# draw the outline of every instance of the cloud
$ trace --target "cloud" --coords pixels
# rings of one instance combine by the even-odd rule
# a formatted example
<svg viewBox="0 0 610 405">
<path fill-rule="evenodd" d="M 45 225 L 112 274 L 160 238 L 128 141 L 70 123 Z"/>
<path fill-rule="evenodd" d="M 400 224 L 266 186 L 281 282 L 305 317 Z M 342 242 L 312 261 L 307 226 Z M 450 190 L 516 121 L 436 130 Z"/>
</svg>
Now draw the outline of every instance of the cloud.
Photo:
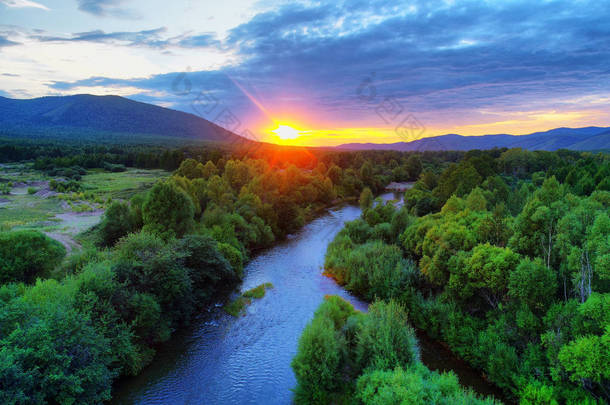
<svg viewBox="0 0 610 405">
<path fill-rule="evenodd" d="M 101 30 L 95 30 L 86 32 L 76 33 L 69 37 L 64 37 L 41 35 L 32 36 L 37 40 L 43 42 L 83 42 L 112 43 L 130 46 L 142 46 L 156 48 L 160 48 L 166 46 L 168 42 L 162 39 L 160 34 L 166 31 L 166 27 L 160 27 L 155 29 L 130 32 L 111 32 L 107 33 Z"/>
<path fill-rule="evenodd" d="M 96 16 L 103 17 L 110 16 L 124 18 L 132 18 L 137 17 L 133 10 L 125 9 L 121 7 L 125 0 L 77 0 L 78 4 L 78 9 L 82 11 Z"/>
<path fill-rule="evenodd" d="M 412 1 L 407 2 L 351 0 L 290 3 L 272 11 L 257 14 L 247 22 L 232 29 L 223 40 L 210 33 L 189 33 L 169 38 L 163 28 L 132 32 L 89 31 L 66 37 L 39 36 L 40 41 L 99 42 L 169 51 L 175 48 L 217 48 L 234 54 L 231 63 L 211 70 L 187 72 L 193 88 L 187 97 L 172 90 L 172 82 L 179 72 L 129 79 L 102 77 L 51 82 L 49 86 L 54 92 L 102 86 L 141 89 L 133 97 L 143 101 L 163 103 L 188 111 L 195 96 L 202 90 L 215 96 L 241 116 L 248 117 L 260 111 L 252 98 L 274 112 L 312 116 L 316 121 L 341 122 L 353 126 L 388 125 L 375 110 L 388 99 L 406 112 L 416 114 L 419 120 L 448 121 L 483 117 L 482 111 L 511 112 L 523 111 L 523 106 L 542 111 L 587 106 L 582 97 L 606 101 L 610 93 L 610 6 L 603 2 L 557 0 L 534 2 L 524 0 L 485 2 Z M 365 81 L 375 89 L 375 98 L 367 102 L 358 98 L 358 90 Z"/>
<path fill-rule="evenodd" d="M 220 41 L 216 38 L 215 34 L 202 34 L 200 35 L 188 36 L 178 41 L 177 44 L 182 47 L 189 48 L 205 47 L 220 46 Z"/>
<path fill-rule="evenodd" d="M 153 29 L 138 31 L 106 32 L 99 30 L 88 31 L 88 32 L 75 33 L 68 37 L 53 36 L 47 35 L 33 35 L 30 37 L 42 42 L 80 42 L 107 43 L 126 46 L 143 47 L 162 49 L 170 47 L 187 48 L 199 48 L 218 47 L 220 43 L 213 34 L 183 35 L 175 37 L 163 37 L 167 30 L 166 26 Z"/>
<path fill-rule="evenodd" d="M 0 36 L 0 48 L 8 46 L 18 45 L 20 43 L 12 41 L 5 37 L 1 35 Z"/>
<path fill-rule="evenodd" d="M 41 9 L 49 12 L 49 8 L 44 5 L 40 3 L 28 0 L 0 0 L 0 3 L 2 3 L 11 8 L 36 8 Z"/>
</svg>

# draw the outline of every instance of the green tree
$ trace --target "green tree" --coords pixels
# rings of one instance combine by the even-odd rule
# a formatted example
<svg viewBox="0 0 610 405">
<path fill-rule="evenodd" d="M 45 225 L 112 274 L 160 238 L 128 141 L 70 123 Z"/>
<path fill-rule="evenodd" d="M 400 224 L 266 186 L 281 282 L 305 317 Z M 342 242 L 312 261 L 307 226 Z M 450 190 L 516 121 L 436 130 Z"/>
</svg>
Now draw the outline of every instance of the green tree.
<svg viewBox="0 0 610 405">
<path fill-rule="evenodd" d="M 510 273 L 508 287 L 508 292 L 510 297 L 528 306 L 533 312 L 541 314 L 545 312 L 554 299 L 557 287 L 557 282 L 555 273 L 547 267 L 538 259 L 533 261 L 527 258 L 521 260 L 518 266 Z"/>
<path fill-rule="evenodd" d="M 124 202 L 118 202 L 114 201 L 108 208 L 104 214 L 104 218 L 100 225 L 99 231 L 102 243 L 105 246 L 112 246 L 122 237 L 135 230 L 134 221 L 128 204 Z"/>
<path fill-rule="evenodd" d="M 419 351 L 413 329 L 409 324 L 404 307 L 394 301 L 387 302 L 379 301 L 370 306 L 368 315 L 364 320 L 362 326 L 357 335 L 357 344 L 356 351 L 358 364 L 361 370 L 371 366 L 377 369 L 390 370 L 396 367 L 405 367 L 419 361 Z"/>
<path fill-rule="evenodd" d="M 360 208 L 363 210 L 371 208 L 373 204 L 373 200 L 374 198 L 370 188 L 366 187 L 365 187 L 361 193 L 360 195 L 359 202 Z"/>
<path fill-rule="evenodd" d="M 413 181 L 418 179 L 423 170 L 423 166 L 419 155 L 411 154 L 405 163 L 405 167 L 409 180 Z"/>
<path fill-rule="evenodd" d="M 189 196 L 172 183 L 168 182 L 158 182 L 150 191 L 143 205 L 142 210 L 144 229 L 150 232 L 156 233 L 165 237 L 180 237 L 192 229 L 194 225 L 194 209 L 193 204 Z"/>
<path fill-rule="evenodd" d="M 291 364 L 294 371 L 298 384 L 295 394 L 296 403 L 315 404 L 328 403 L 333 391 L 339 389 L 341 380 L 341 370 L 345 360 L 344 348 L 345 344 L 344 339 L 337 329 L 337 325 L 333 321 L 332 317 L 325 315 L 325 311 L 331 314 L 337 312 L 332 307 L 338 305 L 332 300 L 326 300 L 316 312 L 313 319 L 305 328 L 299 340 L 297 355 L 293 359 Z"/>
<path fill-rule="evenodd" d="M 183 160 L 180 166 L 176 172 L 177 176 L 183 176 L 189 179 L 203 178 L 205 175 L 205 170 L 203 165 L 199 162 L 194 159 L 189 158 L 184 160 Z"/>
<path fill-rule="evenodd" d="M 33 283 L 37 277 L 47 277 L 50 273 L 61 261 L 66 254 L 66 250 L 60 243 L 37 231 L 25 230 L 21 231 L 5 232 L 0 234 L 0 284 L 11 282 L 18 282 Z"/>
</svg>

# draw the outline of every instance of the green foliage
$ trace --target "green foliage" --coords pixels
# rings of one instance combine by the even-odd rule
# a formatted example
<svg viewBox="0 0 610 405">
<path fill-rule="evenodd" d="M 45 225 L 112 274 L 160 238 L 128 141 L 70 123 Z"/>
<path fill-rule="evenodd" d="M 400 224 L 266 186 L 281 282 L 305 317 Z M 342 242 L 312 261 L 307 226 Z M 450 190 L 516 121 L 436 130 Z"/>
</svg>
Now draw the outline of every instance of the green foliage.
<svg viewBox="0 0 610 405">
<path fill-rule="evenodd" d="M 298 385 L 295 391 L 295 399 L 297 403 L 308 404 L 316 404 L 329 403 L 334 391 L 341 389 L 341 371 L 347 359 L 346 346 L 346 341 L 342 331 L 349 317 L 355 314 L 353 307 L 348 303 L 336 296 L 331 296 L 326 298 L 317 310 L 312 321 L 306 326 L 299 340 L 297 355 L 293 359 L 291 364 L 297 379 Z"/>
<path fill-rule="evenodd" d="M 608 308 L 610 288 L 610 220 L 608 214 L 610 195 L 603 186 L 609 172 L 607 156 L 564 152 L 509 151 L 472 151 L 437 172 L 425 169 L 413 188 L 405 192 L 404 214 L 396 210 L 390 217 L 401 215 L 399 220 L 390 219 L 378 206 L 366 210 L 358 220 L 348 223 L 329 246 L 325 263 L 326 270 L 349 289 L 366 298 L 393 298 L 405 305 L 413 323 L 447 344 L 458 355 L 483 372 L 493 382 L 524 403 L 596 403 L 610 400 L 607 370 Z M 402 255 L 417 262 L 414 274 L 392 287 L 387 283 L 398 271 L 379 271 Z M 378 381 L 371 387 L 372 403 L 387 389 L 388 403 L 398 402 L 398 390 Z M 398 243 L 403 251 L 394 256 L 380 244 Z M 383 377 L 391 381 L 390 370 Z"/>
<path fill-rule="evenodd" d="M 260 299 L 264 297 L 267 289 L 273 288 L 273 284 L 268 282 L 246 291 L 238 297 L 234 299 L 224 306 L 224 310 L 229 314 L 236 317 L 243 315 L 247 306 L 251 304 L 252 299 Z"/>
<path fill-rule="evenodd" d="M 111 380 L 113 376 L 109 368 L 111 357 L 106 339 L 96 333 L 88 316 L 82 314 L 75 310 L 70 303 L 71 286 L 47 280 L 28 290 L 22 295 L 14 290 L 8 291 L 4 286 L 2 294 L 5 298 L 0 303 L 0 346 L 0 399 L 5 403 L 19 402 L 24 403 L 97 403 L 110 399 Z M 61 304 L 48 300 L 53 297 L 63 299 Z M 8 293 L 11 297 L 6 299 Z"/>
<path fill-rule="evenodd" d="M 79 182 L 74 180 L 70 180 L 65 182 L 52 179 L 49 184 L 50 188 L 55 191 L 59 193 L 79 192 L 82 191 L 82 186 Z"/>
<path fill-rule="evenodd" d="M 29 231 L 23 231 L 3 232 L 0 236 L 0 284 L 11 282 L 19 282 L 32 283 L 39 277 L 48 277 L 51 271 L 59 264 L 66 253 L 65 248 L 58 242 L 37 231 Z"/>
<path fill-rule="evenodd" d="M 223 309 L 227 313 L 235 317 L 238 317 L 244 313 L 246 307 L 251 303 L 251 299 L 241 296 L 226 304 Z"/>
<path fill-rule="evenodd" d="M 332 296 L 326 298 L 315 313 L 314 318 L 305 328 L 299 342 L 298 352 L 292 363 L 298 383 L 295 393 L 295 403 L 317 404 L 342 402 L 347 403 L 380 404 L 410 403 L 417 404 L 431 403 L 446 404 L 470 403 L 479 404 L 493 404 L 493 400 L 482 400 L 472 393 L 461 388 L 455 375 L 433 373 L 419 362 L 418 349 L 413 329 L 409 326 L 404 308 L 395 302 L 377 302 L 370 306 L 368 314 L 356 313 L 350 304 L 338 297 Z"/>
<path fill-rule="evenodd" d="M 242 297 L 259 299 L 264 297 L 267 289 L 273 288 L 273 284 L 268 282 L 262 284 L 247 291 L 242 294 Z"/>
<path fill-rule="evenodd" d="M 227 243 L 219 242 L 217 246 L 218 250 L 230 264 L 233 269 L 235 273 L 239 278 L 243 277 L 243 272 L 244 260 L 243 255 L 240 250 L 231 245 Z"/>
<path fill-rule="evenodd" d="M 362 375 L 357 381 L 356 396 L 361 403 L 365 405 L 422 404 L 472 404 L 477 405 L 497 403 L 491 399 L 480 399 L 472 391 L 464 391 L 454 373 L 445 373 L 441 374 L 428 370 L 421 363 L 405 369 L 398 367 L 393 370 L 373 370 Z"/>
<path fill-rule="evenodd" d="M 610 327 L 608 327 L 602 336 L 583 336 L 571 342 L 562 348 L 559 354 L 559 360 L 562 365 L 570 374 L 570 379 L 579 382 L 584 379 L 599 384 L 603 381 L 607 382 L 610 378 Z"/>
<path fill-rule="evenodd" d="M 128 205 L 123 202 L 113 202 L 104 213 L 104 217 L 99 228 L 99 233 L 103 246 L 112 246 L 121 238 L 125 236 L 129 233 L 135 230 L 135 221 Z"/>
<path fill-rule="evenodd" d="M 142 213 L 144 230 L 162 235 L 166 238 L 171 237 L 181 237 L 193 228 L 194 224 L 194 209 L 192 201 L 187 194 L 172 183 L 168 182 L 158 182 L 150 191 L 142 207 Z"/>
<path fill-rule="evenodd" d="M 394 301 L 387 302 L 379 301 L 370 306 L 368 315 L 363 322 L 358 335 L 356 351 L 357 357 L 357 362 L 361 369 L 372 367 L 376 369 L 389 370 L 399 367 L 405 367 L 419 361 L 419 355 L 417 343 L 413 329 L 409 324 L 405 310 L 401 305 Z"/>
<path fill-rule="evenodd" d="M 335 278 L 349 290 L 371 301 L 376 297 L 381 298 L 390 298 L 399 296 L 407 287 L 414 284 L 417 278 L 417 270 L 412 262 L 403 258 L 401 251 L 397 246 L 385 244 L 381 241 L 369 242 L 355 247 L 348 235 L 344 234 L 336 238 L 328 247 L 325 262 L 326 271 Z"/>
<path fill-rule="evenodd" d="M 363 210 L 371 208 L 373 204 L 373 195 L 370 189 L 371 188 L 366 187 L 362 192 L 360 195 L 359 202 L 360 208 Z"/>
<path fill-rule="evenodd" d="M 190 158 L 183 160 L 180 166 L 176 172 L 176 175 L 183 176 L 189 179 L 202 178 L 204 177 L 205 170 L 203 165 L 195 160 Z"/>
<path fill-rule="evenodd" d="M 539 259 L 533 261 L 526 258 L 519 263 L 515 270 L 510 273 L 508 289 L 509 296 L 519 302 L 528 306 L 530 310 L 539 313 L 545 313 L 554 298 L 557 289 L 556 276 L 551 269 L 543 265 Z"/>
<path fill-rule="evenodd" d="M 192 287 L 193 293 L 197 302 L 205 302 L 211 298 L 216 292 L 230 286 L 239 279 L 239 273 L 230 264 L 223 254 L 219 244 L 211 238 L 201 235 L 188 235 L 177 242 L 177 254 L 184 256 L 184 266 L 188 272 L 189 277 L 192 283 Z"/>
<path fill-rule="evenodd" d="M 447 286 L 447 291 L 464 302 L 481 296 L 491 308 L 496 308 L 507 293 L 509 276 L 513 277 L 511 272 L 519 262 L 519 255 L 513 252 L 508 248 L 500 248 L 487 243 L 476 246 L 469 254 L 463 252 L 450 258 L 449 262 L 451 274 Z"/>
</svg>

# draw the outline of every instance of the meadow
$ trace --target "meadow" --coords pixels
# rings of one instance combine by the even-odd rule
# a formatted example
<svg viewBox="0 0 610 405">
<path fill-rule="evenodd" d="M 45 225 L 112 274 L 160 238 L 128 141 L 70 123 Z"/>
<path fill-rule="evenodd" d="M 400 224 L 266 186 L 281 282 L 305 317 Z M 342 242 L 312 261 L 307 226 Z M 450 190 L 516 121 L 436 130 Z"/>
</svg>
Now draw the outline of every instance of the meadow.
<svg viewBox="0 0 610 405">
<path fill-rule="evenodd" d="M 7 194 L 0 194 L 0 231 L 21 230 L 36 230 L 41 231 L 58 240 L 68 248 L 78 246 L 75 237 L 98 223 L 108 205 L 117 200 L 127 200 L 139 193 L 145 192 L 158 180 L 168 177 L 170 173 L 161 169 L 143 169 L 129 168 L 122 172 L 108 172 L 100 168 L 89 169 L 81 178 L 82 191 L 59 193 L 50 189 L 49 181 L 61 179 L 57 176 L 51 176 L 33 168 L 33 163 L 13 163 L 0 165 L 0 182 L 5 185 Z"/>
</svg>

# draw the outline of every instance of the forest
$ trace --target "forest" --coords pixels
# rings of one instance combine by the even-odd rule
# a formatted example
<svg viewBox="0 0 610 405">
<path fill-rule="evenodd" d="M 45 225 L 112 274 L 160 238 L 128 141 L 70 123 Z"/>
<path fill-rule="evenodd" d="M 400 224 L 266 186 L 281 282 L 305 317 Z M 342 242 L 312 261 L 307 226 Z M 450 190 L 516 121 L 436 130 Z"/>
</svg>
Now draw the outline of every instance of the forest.
<svg viewBox="0 0 610 405">
<path fill-rule="evenodd" d="M 153 359 L 157 349 L 218 296 L 226 296 L 242 279 L 244 265 L 259 251 L 292 234 L 331 205 L 359 201 L 364 210 L 362 218 L 348 224 L 328 248 L 325 270 L 349 290 L 375 304 L 365 316 L 337 298 L 328 298 L 304 333 L 293 365 L 299 383 L 295 398 L 302 403 L 324 403 L 338 395 L 365 403 L 386 404 L 417 392 L 422 401 L 441 397 L 447 403 L 492 403 L 460 387 L 454 375 L 431 372 L 419 362 L 412 324 L 449 345 L 453 351 L 485 373 L 494 383 L 529 404 L 608 400 L 608 350 L 610 331 L 608 315 L 610 167 L 608 156 L 562 151 L 554 153 L 499 149 L 490 151 L 401 153 L 388 151 L 340 152 L 325 149 L 271 148 L 231 150 L 197 146 L 162 147 L 72 144 L 63 149 L 52 143 L 29 148 L 18 144 L 3 147 L 2 153 L 30 160 L 37 170 L 70 180 L 54 184 L 61 193 L 79 192 L 79 176 L 93 168 L 115 171 L 139 165 L 173 170 L 173 175 L 127 200 L 114 200 L 106 210 L 102 222 L 84 235 L 90 243 L 69 256 L 61 244 L 36 230 L 14 230 L 0 235 L 0 402 L 9 404 L 56 403 L 98 403 L 112 399 L 113 382 L 122 377 L 137 374 Z M 391 181 L 417 181 L 406 193 L 404 207 L 375 203 L 374 197 Z"/>
<path fill-rule="evenodd" d="M 417 178 L 421 163 L 399 153 L 361 153 L 357 154 L 298 150 L 231 151 L 196 147 L 170 150 L 142 145 L 132 161 L 131 149 L 111 145 L 103 146 L 41 144 L 31 149 L 17 145 L 2 148 L 11 155 L 13 146 L 27 155 L 37 170 L 70 180 L 51 183 L 57 192 L 70 194 L 79 191 L 79 176 L 96 167 L 114 172 L 116 165 L 138 165 L 138 156 L 147 156 L 151 162 L 167 162 L 166 168 L 176 167 L 173 175 L 128 200 L 114 200 L 106 210 L 102 222 L 87 233 L 88 245 L 68 256 L 60 243 L 35 230 L 15 230 L 2 233 L 0 243 L 0 401 L 7 404 L 58 403 L 97 403 L 111 399 L 113 381 L 122 376 L 135 375 L 151 362 L 158 347 L 216 297 L 226 295 L 241 279 L 244 265 L 255 253 L 294 232 L 325 208 L 343 201 L 355 201 L 364 188 L 379 191 L 390 181 Z M 443 158 L 443 154 L 431 153 L 425 157 L 430 163 Z"/>
<path fill-rule="evenodd" d="M 508 397 L 522 404 L 586 404 L 607 403 L 610 399 L 610 160 L 607 155 L 560 151 L 551 153 L 511 150 L 471 151 L 444 167 L 424 164 L 416 184 L 404 194 L 404 206 L 374 202 L 371 190 L 364 189 L 359 200 L 363 210 L 361 218 L 347 224 L 331 243 L 326 254 L 325 271 L 351 292 L 373 303 L 368 314 L 356 313 L 337 299 L 329 298 L 303 333 L 293 365 L 298 380 L 297 397 L 299 403 L 325 403 L 337 398 L 347 403 L 383 404 L 406 403 L 425 394 L 423 403 L 476 403 L 446 394 L 437 401 L 438 381 L 454 377 L 432 374 L 419 364 L 413 332 L 404 326 L 407 322 L 443 343 L 505 391 Z"/>
</svg>

